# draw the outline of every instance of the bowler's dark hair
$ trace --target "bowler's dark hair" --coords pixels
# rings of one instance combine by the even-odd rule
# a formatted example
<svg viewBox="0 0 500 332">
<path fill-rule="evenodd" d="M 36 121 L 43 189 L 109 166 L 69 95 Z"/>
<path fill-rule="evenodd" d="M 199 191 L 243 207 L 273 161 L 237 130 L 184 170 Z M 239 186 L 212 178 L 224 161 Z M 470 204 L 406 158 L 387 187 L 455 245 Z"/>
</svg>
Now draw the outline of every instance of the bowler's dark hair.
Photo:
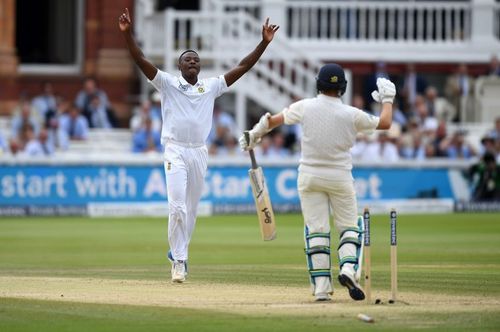
<svg viewBox="0 0 500 332">
<path fill-rule="evenodd" d="M 180 63 L 182 58 L 184 54 L 191 52 L 195 53 L 198 57 L 199 57 L 198 53 L 194 50 L 190 49 L 183 51 L 180 55 L 178 59 L 179 64 Z"/>
</svg>

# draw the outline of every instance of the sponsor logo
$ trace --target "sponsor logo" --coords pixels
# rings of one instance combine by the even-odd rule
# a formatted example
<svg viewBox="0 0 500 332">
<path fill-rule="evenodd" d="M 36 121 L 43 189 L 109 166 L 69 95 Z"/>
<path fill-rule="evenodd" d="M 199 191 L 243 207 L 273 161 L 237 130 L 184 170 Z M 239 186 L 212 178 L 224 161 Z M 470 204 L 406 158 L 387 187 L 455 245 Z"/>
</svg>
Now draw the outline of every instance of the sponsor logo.
<svg viewBox="0 0 500 332">
<path fill-rule="evenodd" d="M 260 211 L 265 215 L 264 223 L 265 222 L 266 224 L 270 224 L 272 223 L 272 219 L 270 210 L 266 207 Z"/>
</svg>

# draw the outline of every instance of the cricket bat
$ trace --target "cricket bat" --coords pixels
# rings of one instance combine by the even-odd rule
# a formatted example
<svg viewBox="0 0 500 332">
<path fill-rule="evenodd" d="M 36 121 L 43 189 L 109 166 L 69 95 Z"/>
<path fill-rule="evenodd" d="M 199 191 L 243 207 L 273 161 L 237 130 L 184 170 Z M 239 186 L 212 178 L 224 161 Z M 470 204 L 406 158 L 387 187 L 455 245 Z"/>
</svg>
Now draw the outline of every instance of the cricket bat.
<svg viewBox="0 0 500 332">
<path fill-rule="evenodd" d="M 250 148 L 249 152 L 251 160 L 251 167 L 248 171 L 253 195 L 255 202 L 258 217 L 260 225 L 261 234 L 264 241 L 269 241 L 276 238 L 276 227 L 274 214 L 268 190 L 262 168 L 256 162 L 254 151 Z M 249 135 L 248 131 L 244 131 L 245 138 L 249 143 Z"/>
</svg>

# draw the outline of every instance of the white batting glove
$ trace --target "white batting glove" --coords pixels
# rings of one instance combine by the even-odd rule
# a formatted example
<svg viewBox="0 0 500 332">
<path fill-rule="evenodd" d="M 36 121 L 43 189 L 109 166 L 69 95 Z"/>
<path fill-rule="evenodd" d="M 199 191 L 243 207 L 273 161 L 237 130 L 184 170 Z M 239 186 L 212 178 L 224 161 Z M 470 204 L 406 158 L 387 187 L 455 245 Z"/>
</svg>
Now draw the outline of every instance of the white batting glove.
<svg viewBox="0 0 500 332">
<path fill-rule="evenodd" d="M 371 93 L 373 99 L 378 102 L 381 103 L 393 103 L 394 98 L 396 94 L 396 88 L 394 84 L 389 80 L 385 78 L 378 78 L 376 83 L 377 85 L 378 91 L 376 90 Z"/>
<path fill-rule="evenodd" d="M 240 147 L 245 151 L 252 149 L 261 141 L 261 137 L 268 133 L 271 129 L 269 127 L 269 119 L 272 115 L 268 112 L 263 115 L 260 119 L 248 133 L 248 140 L 245 136 L 245 132 L 239 139 Z"/>
<path fill-rule="evenodd" d="M 258 137 L 253 134 L 252 131 L 247 131 L 242 135 L 240 136 L 239 141 L 240 146 L 243 151 L 247 151 L 255 148 L 261 140 L 261 137 Z M 248 133 L 248 135 L 245 134 Z"/>
<path fill-rule="evenodd" d="M 260 119 L 258 123 L 256 123 L 250 132 L 255 136 L 259 137 L 259 138 L 263 136 L 268 133 L 271 129 L 269 127 L 269 119 L 271 115 L 268 111 L 267 113 L 263 115 Z"/>
</svg>

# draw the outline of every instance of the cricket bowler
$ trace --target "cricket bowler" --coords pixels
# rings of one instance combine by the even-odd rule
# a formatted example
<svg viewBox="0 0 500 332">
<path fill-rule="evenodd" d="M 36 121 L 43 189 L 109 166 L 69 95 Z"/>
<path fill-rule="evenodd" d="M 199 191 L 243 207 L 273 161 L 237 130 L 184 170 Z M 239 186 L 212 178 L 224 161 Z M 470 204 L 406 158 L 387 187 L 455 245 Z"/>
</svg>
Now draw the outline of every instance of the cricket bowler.
<svg viewBox="0 0 500 332">
<path fill-rule="evenodd" d="M 372 96 L 375 101 L 382 103 L 382 109 L 380 117 L 370 115 L 357 108 L 343 104 L 341 97 L 345 92 L 347 84 L 343 68 L 337 64 L 329 63 L 321 68 L 316 79 L 318 93 L 316 97 L 301 100 L 292 104 L 277 115 L 265 114 L 249 132 L 246 139 L 243 135 L 239 140 L 242 150 L 254 149 L 263 136 L 277 126 L 298 124 L 302 125 L 301 156 L 298 171 L 298 189 L 305 226 L 305 252 L 313 295 L 317 301 L 329 301 L 333 290 L 331 273 L 330 208 L 333 213 L 334 226 L 338 234 L 339 282 L 349 290 L 350 297 L 354 300 L 362 300 L 366 297 L 359 283 L 361 273 L 363 237 L 362 217 L 358 222 L 357 205 L 352 168 L 351 148 L 354 144 L 358 132 L 370 134 L 376 129 L 386 130 L 390 128 L 392 123 L 392 104 L 396 93 L 395 84 L 384 78 L 378 78 L 377 83 L 378 91 L 373 91 Z"/>
<path fill-rule="evenodd" d="M 161 142 L 164 147 L 164 169 L 166 176 L 167 191 L 169 206 L 168 237 L 170 250 L 167 255 L 172 264 L 171 275 L 173 282 L 181 283 L 185 281 L 187 272 L 188 249 L 195 225 L 198 204 L 202 194 L 207 167 L 208 151 L 206 145 L 206 141 L 212 126 L 212 119 L 215 99 L 227 91 L 229 87 L 254 66 L 272 40 L 279 26 L 269 23 L 269 17 L 262 26 L 262 39 L 255 49 L 224 75 L 218 77 L 199 79 L 200 67 L 200 57 L 195 50 L 186 50 L 178 58 L 178 68 L 182 74 L 178 77 L 158 69 L 144 57 L 132 34 L 132 24 L 128 8 L 119 16 L 119 28 L 124 37 L 131 56 L 139 68 L 161 95 L 162 130 L 161 135 Z"/>
</svg>

